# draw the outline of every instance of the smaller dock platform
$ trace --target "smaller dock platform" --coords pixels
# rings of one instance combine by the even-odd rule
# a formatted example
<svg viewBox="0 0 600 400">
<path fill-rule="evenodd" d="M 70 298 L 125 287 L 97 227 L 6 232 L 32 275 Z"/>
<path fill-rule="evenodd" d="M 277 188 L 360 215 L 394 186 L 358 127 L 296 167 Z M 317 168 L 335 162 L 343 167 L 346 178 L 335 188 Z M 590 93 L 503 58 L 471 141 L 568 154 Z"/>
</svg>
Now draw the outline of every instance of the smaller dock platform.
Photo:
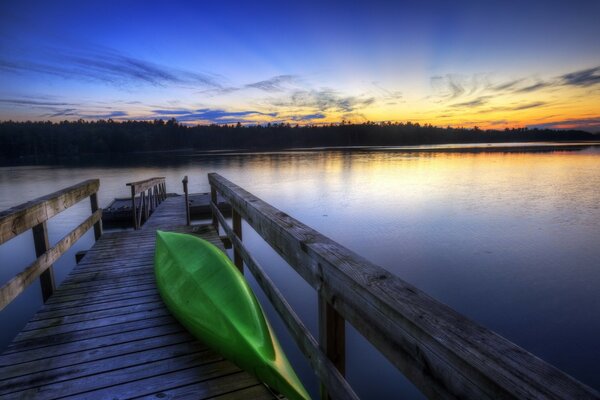
<svg viewBox="0 0 600 400">
<path fill-rule="evenodd" d="M 132 202 L 131 198 L 115 198 L 107 207 L 103 209 L 103 214 L 102 219 L 105 227 L 127 227 L 132 226 Z M 210 193 L 193 193 L 189 195 L 189 205 L 190 215 L 192 219 L 208 219 L 212 217 L 212 213 L 210 207 Z M 227 203 L 219 196 L 218 204 L 222 213 L 227 216 L 231 216 L 231 206 Z M 179 198 L 179 201 L 183 202 L 183 196 L 178 194 L 168 193 L 167 199 L 174 197 Z M 137 205 L 139 208 L 140 197 L 136 198 Z"/>
</svg>

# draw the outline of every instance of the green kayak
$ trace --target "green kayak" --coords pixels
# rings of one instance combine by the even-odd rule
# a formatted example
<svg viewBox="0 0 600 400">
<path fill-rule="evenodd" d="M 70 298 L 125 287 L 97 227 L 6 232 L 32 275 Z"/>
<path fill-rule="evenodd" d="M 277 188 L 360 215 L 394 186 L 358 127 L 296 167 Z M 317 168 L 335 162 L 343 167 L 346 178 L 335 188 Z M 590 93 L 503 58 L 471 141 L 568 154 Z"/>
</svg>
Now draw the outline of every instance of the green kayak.
<svg viewBox="0 0 600 400">
<path fill-rule="evenodd" d="M 284 395 L 291 400 L 301 400 L 310 398 L 288 361 L 263 313 L 261 306 L 243 276 L 226 255 L 216 247 L 208 242 L 192 235 L 157 231 L 155 256 L 154 260 L 156 280 L 161 297 L 172 314 L 197 338 L 248 372 L 252 373 L 274 390 Z"/>
</svg>

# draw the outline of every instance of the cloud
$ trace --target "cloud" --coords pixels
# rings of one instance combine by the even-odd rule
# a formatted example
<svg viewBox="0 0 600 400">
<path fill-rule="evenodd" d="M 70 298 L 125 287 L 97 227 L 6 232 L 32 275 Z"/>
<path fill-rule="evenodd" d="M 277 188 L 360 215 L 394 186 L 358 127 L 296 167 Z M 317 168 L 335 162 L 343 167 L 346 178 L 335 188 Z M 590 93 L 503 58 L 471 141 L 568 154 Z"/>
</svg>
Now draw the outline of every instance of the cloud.
<svg viewBox="0 0 600 400">
<path fill-rule="evenodd" d="M 51 51 L 40 61 L 33 61 L 25 59 L 17 60 L 0 59 L 0 70 L 11 72 L 31 72 L 59 76 L 65 79 L 75 79 L 94 80 L 116 85 L 131 84 L 149 84 L 155 86 L 164 86 L 168 84 L 187 85 L 194 87 L 203 87 L 218 88 L 222 87 L 219 76 L 212 74 L 181 70 L 165 66 L 128 56 L 109 49 L 94 49 L 80 50 L 71 49 Z M 43 58 L 38 55 L 37 59 Z"/>
<path fill-rule="evenodd" d="M 545 102 L 537 101 L 539 102 L 535 102 L 519 105 L 509 109 L 512 110 L 517 111 L 522 110 L 539 107 L 548 104 Z"/>
<path fill-rule="evenodd" d="M 534 84 L 530 85 L 514 90 L 515 93 L 528 93 L 532 92 L 552 86 L 553 86 L 554 83 L 550 81 L 541 81 Z"/>
<path fill-rule="evenodd" d="M 22 99 L 0 99 L 0 103 L 15 105 L 22 106 L 65 106 L 74 105 L 73 103 L 59 102 L 45 101 L 41 101 Z"/>
<path fill-rule="evenodd" d="M 572 119 L 560 120 L 551 122 L 532 125 L 530 126 L 531 128 L 548 129 L 577 129 L 584 130 L 592 132 L 600 132 L 600 115 L 595 117 L 576 119 Z"/>
<path fill-rule="evenodd" d="M 277 116 L 277 113 L 265 113 L 254 110 L 238 111 L 229 111 L 221 109 L 217 109 L 203 108 L 204 109 L 188 110 L 184 109 L 176 110 L 153 110 L 153 115 L 143 118 L 146 119 L 158 119 L 171 118 L 175 117 L 180 122 L 192 122 L 203 121 L 213 123 L 221 123 L 252 122 L 256 122 L 256 120 L 250 117 L 262 116 L 272 118 Z"/>
<path fill-rule="evenodd" d="M 600 83 L 600 67 L 593 68 L 577 71 L 570 73 L 562 75 L 561 78 L 564 85 L 582 86 L 586 87 Z"/>
<path fill-rule="evenodd" d="M 48 118 L 53 118 L 67 116 L 78 116 L 78 114 L 77 109 L 73 108 L 67 108 L 59 110 L 54 110 L 53 112 L 46 114 L 41 115 L 41 117 Z"/>
<path fill-rule="evenodd" d="M 109 113 L 91 114 L 82 114 L 78 115 L 82 118 L 87 119 L 110 119 L 117 118 L 121 119 L 125 117 L 128 117 L 128 113 L 124 111 L 114 111 Z"/>
<path fill-rule="evenodd" d="M 95 113 L 85 112 L 75 108 L 65 108 L 63 109 L 56 109 L 49 113 L 41 115 L 41 117 L 46 118 L 69 117 L 74 117 L 84 119 L 91 119 L 95 120 L 100 119 L 122 119 L 128 116 L 128 113 L 124 111 L 114 111 L 106 113 Z"/>
<path fill-rule="evenodd" d="M 268 92 L 281 92 L 285 90 L 287 84 L 295 83 L 298 78 L 294 75 L 279 75 L 262 81 L 256 82 L 244 85 L 247 88 L 253 88 L 262 90 Z"/>
<path fill-rule="evenodd" d="M 482 96 L 473 100 L 465 102 L 453 104 L 452 103 L 451 107 L 456 108 L 469 108 L 482 106 L 488 103 L 488 100 L 493 96 Z"/>
<path fill-rule="evenodd" d="M 454 99 L 460 96 L 465 93 L 464 81 L 461 76 L 452 74 L 448 74 L 444 76 L 434 76 L 430 78 L 431 85 L 436 92 L 442 97 L 446 97 L 450 99 Z"/>
<path fill-rule="evenodd" d="M 361 109 L 374 103 L 375 99 L 371 97 L 366 98 L 357 96 L 342 96 L 335 91 L 330 89 L 324 89 L 320 90 L 295 90 L 289 97 L 276 99 L 270 101 L 271 105 L 279 107 L 292 108 L 307 108 L 316 110 L 322 112 L 330 111 L 345 112 L 351 112 L 357 109 Z"/>
<path fill-rule="evenodd" d="M 518 80 L 514 80 L 499 84 L 490 88 L 494 91 L 500 91 L 500 92 L 515 88 L 516 87 L 524 81 L 524 79 L 516 79 Z"/>
<path fill-rule="evenodd" d="M 518 94 L 531 93 L 550 88 L 569 86 L 587 87 L 600 84 L 600 66 L 592 68 L 576 71 L 542 80 L 531 77 L 527 78 L 520 78 L 494 84 L 489 83 L 489 75 L 475 74 L 469 77 L 456 74 L 437 75 L 430 78 L 431 86 L 434 92 L 434 97 L 437 97 L 442 103 L 471 95 L 477 93 L 484 97 L 489 95 Z M 479 105 L 476 100 L 468 101 L 454 105 L 452 106 L 470 106 Z"/>
<path fill-rule="evenodd" d="M 161 115 L 185 115 L 191 113 L 191 111 L 187 110 L 173 110 L 155 109 L 157 110 L 152 110 L 153 113 Z"/>
<path fill-rule="evenodd" d="M 319 119 L 322 119 L 326 117 L 326 115 L 322 113 L 312 113 L 314 114 L 299 115 L 293 116 L 290 118 L 294 121 L 307 121 Z"/>
</svg>

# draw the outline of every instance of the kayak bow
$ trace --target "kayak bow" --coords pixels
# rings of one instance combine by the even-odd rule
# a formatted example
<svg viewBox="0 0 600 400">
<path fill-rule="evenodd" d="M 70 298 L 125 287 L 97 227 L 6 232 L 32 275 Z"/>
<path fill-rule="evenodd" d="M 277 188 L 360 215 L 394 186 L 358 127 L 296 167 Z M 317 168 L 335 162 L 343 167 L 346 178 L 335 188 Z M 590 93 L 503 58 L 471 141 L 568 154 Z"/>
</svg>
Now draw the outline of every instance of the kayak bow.
<svg viewBox="0 0 600 400">
<path fill-rule="evenodd" d="M 254 294 L 243 276 L 226 255 L 211 243 L 192 235 L 157 231 L 155 256 L 154 260 L 156 281 L 161 297 L 169 310 L 194 336 L 248 372 L 252 373 L 269 386 L 291 400 L 304 400 L 310 398 L 288 361 Z"/>
</svg>

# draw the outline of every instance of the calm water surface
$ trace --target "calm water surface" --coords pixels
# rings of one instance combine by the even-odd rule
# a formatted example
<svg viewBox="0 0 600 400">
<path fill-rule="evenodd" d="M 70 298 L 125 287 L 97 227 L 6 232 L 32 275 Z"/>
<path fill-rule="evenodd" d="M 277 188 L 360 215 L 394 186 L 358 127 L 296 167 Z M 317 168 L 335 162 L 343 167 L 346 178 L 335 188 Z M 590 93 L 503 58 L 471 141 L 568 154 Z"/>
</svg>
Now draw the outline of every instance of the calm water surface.
<svg viewBox="0 0 600 400">
<path fill-rule="evenodd" d="M 589 147 L 574 151 L 523 152 L 431 151 L 411 151 L 400 149 L 349 151 L 314 151 L 271 154 L 183 155 L 151 155 L 138 160 L 110 162 L 89 160 L 71 165 L 0 167 L 0 210 L 90 178 L 101 178 L 100 203 L 104 207 L 116 196 L 127 196 L 126 182 L 154 176 L 166 176 L 168 192 L 181 192 L 181 177 L 189 174 L 192 193 L 209 191 L 205 173 L 215 171 L 265 200 L 409 282 L 476 321 L 493 330 L 595 388 L 600 389 L 600 227 L 600 148 Z M 366 398 L 420 398 L 419 393 L 350 327 L 347 346 L 348 378 L 360 395 Z M 316 333 L 316 294 L 246 225 L 243 238 L 282 289 L 308 326 Z M 39 286 L 35 284 L 0 314 L 0 350 L 5 347 L 41 304 Z M 0 247 L 0 282 L 5 282 L 35 258 L 31 236 L 28 232 Z M 49 222 L 50 239 L 53 244 L 89 215 L 89 202 L 83 202 Z M 315 391 L 317 385 L 308 366 L 268 304 L 263 302 L 285 347 L 303 380 Z M 74 252 L 91 247 L 94 235 L 90 232 L 55 265 L 58 280 L 62 280 L 74 265 Z"/>
</svg>

